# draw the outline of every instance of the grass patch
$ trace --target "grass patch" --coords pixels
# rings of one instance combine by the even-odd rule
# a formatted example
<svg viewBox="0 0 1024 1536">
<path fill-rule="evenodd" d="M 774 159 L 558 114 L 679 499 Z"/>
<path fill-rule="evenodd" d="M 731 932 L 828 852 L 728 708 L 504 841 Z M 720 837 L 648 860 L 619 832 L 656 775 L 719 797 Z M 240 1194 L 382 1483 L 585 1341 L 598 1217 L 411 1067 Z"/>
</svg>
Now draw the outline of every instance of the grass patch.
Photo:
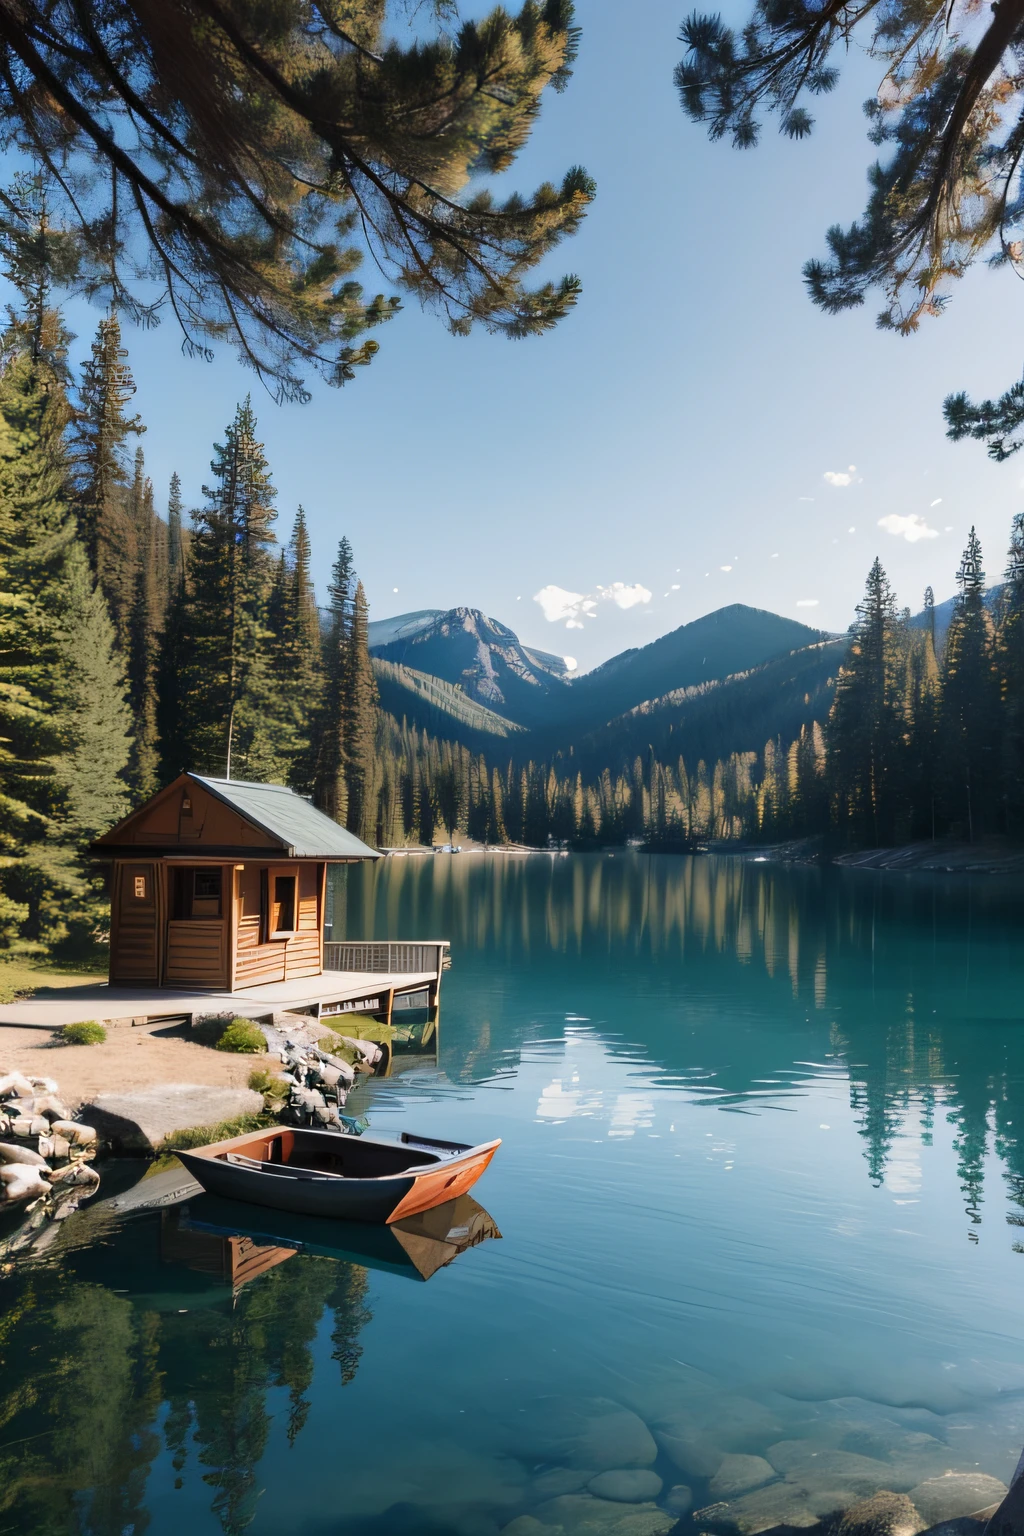
<svg viewBox="0 0 1024 1536">
<path fill-rule="evenodd" d="M 265 1053 L 267 1049 L 266 1039 L 259 1027 L 249 1019 L 235 1016 L 229 1023 L 215 1044 L 217 1050 L 242 1054 L 258 1054 Z"/>
<path fill-rule="evenodd" d="M 46 991 L 56 991 L 93 982 L 104 982 L 107 978 L 106 958 L 79 962 L 60 962 L 45 956 L 27 956 L 22 954 L 0 959 L 0 1003 L 5 1004 Z"/>
<path fill-rule="evenodd" d="M 61 1028 L 58 1038 L 61 1044 L 70 1045 L 86 1045 L 99 1044 L 105 1042 L 107 1038 L 107 1031 L 101 1023 L 95 1020 L 89 1020 L 69 1023 Z"/>
<path fill-rule="evenodd" d="M 147 1173 L 162 1171 L 174 1165 L 176 1149 L 187 1150 L 273 1126 L 278 1123 L 274 1114 L 264 1112 L 256 1114 L 247 1114 L 212 1125 L 183 1128 L 170 1133 L 165 1142 L 166 1150 L 160 1152 Z"/>
</svg>

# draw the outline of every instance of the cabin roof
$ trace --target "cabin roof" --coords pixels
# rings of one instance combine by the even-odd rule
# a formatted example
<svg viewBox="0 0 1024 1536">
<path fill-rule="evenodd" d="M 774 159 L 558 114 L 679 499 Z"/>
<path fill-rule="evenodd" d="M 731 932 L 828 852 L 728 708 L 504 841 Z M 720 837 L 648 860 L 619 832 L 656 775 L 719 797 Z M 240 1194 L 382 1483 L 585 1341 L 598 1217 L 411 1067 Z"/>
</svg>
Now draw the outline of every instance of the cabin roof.
<svg viewBox="0 0 1024 1536">
<path fill-rule="evenodd" d="M 339 825 L 304 798 L 285 786 L 245 781 L 212 778 L 190 773 L 192 778 L 251 822 L 288 845 L 291 856 L 311 858 L 375 858 L 381 856 L 351 832 Z"/>
<path fill-rule="evenodd" d="M 228 823 L 237 829 L 229 842 L 221 836 L 192 836 L 185 842 L 177 829 L 177 811 L 172 812 L 175 830 L 162 826 L 168 815 L 157 810 L 173 794 L 186 792 L 188 780 L 235 813 L 254 830 L 266 835 L 268 855 L 329 861 L 380 857 L 379 853 L 286 786 L 218 778 L 188 772 L 144 804 L 96 841 L 92 850 L 99 854 L 155 852 L 178 855 L 190 850 L 194 856 L 259 856 L 265 849 L 251 845 L 252 832 L 244 844 L 235 840 L 245 832 L 238 822 Z"/>
</svg>

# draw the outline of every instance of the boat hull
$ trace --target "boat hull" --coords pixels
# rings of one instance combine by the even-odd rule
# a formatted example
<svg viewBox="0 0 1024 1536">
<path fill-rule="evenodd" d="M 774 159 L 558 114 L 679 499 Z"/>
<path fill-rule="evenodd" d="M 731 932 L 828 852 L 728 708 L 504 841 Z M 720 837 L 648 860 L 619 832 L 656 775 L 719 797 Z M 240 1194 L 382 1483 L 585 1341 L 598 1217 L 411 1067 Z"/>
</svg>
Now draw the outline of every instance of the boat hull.
<svg viewBox="0 0 1024 1536">
<path fill-rule="evenodd" d="M 376 1223 L 390 1223 L 423 1212 L 466 1193 L 485 1171 L 501 1142 L 497 1141 L 467 1149 L 459 1155 L 380 1177 L 282 1176 L 224 1160 L 224 1152 L 233 1150 L 257 1156 L 259 1145 L 250 1135 L 206 1148 L 177 1152 L 178 1159 L 208 1193 L 227 1199 L 303 1215 Z M 335 1138 L 325 1133 L 336 1146 Z"/>
</svg>

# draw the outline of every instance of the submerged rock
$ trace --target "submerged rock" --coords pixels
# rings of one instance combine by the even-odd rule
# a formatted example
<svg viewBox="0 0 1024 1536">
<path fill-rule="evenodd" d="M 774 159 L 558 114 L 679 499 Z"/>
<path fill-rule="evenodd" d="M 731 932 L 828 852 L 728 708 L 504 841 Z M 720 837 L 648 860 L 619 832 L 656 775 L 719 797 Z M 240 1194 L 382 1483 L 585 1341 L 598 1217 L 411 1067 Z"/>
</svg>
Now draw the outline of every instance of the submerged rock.
<svg viewBox="0 0 1024 1536">
<path fill-rule="evenodd" d="M 689 1486 L 684 1484 L 678 1484 L 673 1486 L 663 1500 L 663 1507 L 678 1517 L 685 1515 L 693 1506 L 693 1493 Z"/>
<path fill-rule="evenodd" d="M 928 1524 L 933 1525 L 973 1514 L 1000 1503 L 1008 1491 L 1006 1485 L 996 1478 L 980 1472 L 949 1472 L 941 1476 L 930 1478 L 910 1490 L 910 1498 Z"/>
<path fill-rule="evenodd" d="M 692 1479 L 704 1479 L 712 1477 L 721 1465 L 725 1454 L 705 1436 L 698 1434 L 677 1435 L 655 1426 L 654 1434 L 657 1445 L 675 1470 Z"/>
<path fill-rule="evenodd" d="M 552 1500 L 536 1509 L 533 1516 L 541 1523 L 546 1536 L 551 1536 L 551 1527 L 560 1527 L 567 1536 L 667 1536 L 676 1523 L 676 1517 L 650 1503 L 630 1506 L 587 1495 L 571 1495 Z"/>
<path fill-rule="evenodd" d="M 529 1503 L 540 1503 L 558 1497 L 579 1492 L 585 1488 L 595 1474 L 594 1469 L 581 1470 L 575 1468 L 555 1467 L 536 1475 L 531 1481 L 524 1495 L 525 1501 Z"/>
<path fill-rule="evenodd" d="M 835 1527 L 834 1536 L 918 1536 L 927 1524 L 907 1494 L 882 1491 L 871 1497 L 858 1502 L 845 1511 Z"/>
<path fill-rule="evenodd" d="M 641 1503 L 656 1499 L 662 1490 L 662 1479 L 654 1472 L 644 1469 L 614 1469 L 599 1474 L 588 1483 L 590 1492 L 601 1498 L 624 1503 Z"/>
<path fill-rule="evenodd" d="M 117 1151 L 147 1154 L 158 1150 L 174 1132 L 197 1126 L 211 1126 L 246 1115 L 260 1114 L 263 1108 L 263 1096 L 251 1090 L 188 1084 L 164 1084 L 128 1093 L 100 1095 L 81 1112 L 102 1139 Z"/>
<path fill-rule="evenodd" d="M 710 1482 L 709 1491 L 715 1500 L 728 1500 L 760 1487 L 776 1479 L 777 1475 L 776 1469 L 761 1456 L 735 1453 L 729 1453 L 723 1457 L 721 1464 Z"/>
<path fill-rule="evenodd" d="M 564 1528 L 543 1524 L 532 1515 L 521 1515 L 507 1525 L 502 1528 L 501 1536 L 564 1536 Z"/>
<path fill-rule="evenodd" d="M 723 1536 L 754 1536 L 779 1526 L 806 1528 L 816 1525 L 822 1518 L 843 1511 L 858 1501 L 858 1495 L 847 1488 L 829 1485 L 825 1479 L 810 1486 L 801 1481 L 778 1481 L 727 1502 L 719 1502 L 693 1512 L 692 1520 L 699 1530 L 719 1533 Z"/>
<path fill-rule="evenodd" d="M 513 1426 L 510 1451 L 522 1459 L 562 1463 L 569 1468 L 590 1469 L 591 1475 L 608 1469 L 650 1466 L 657 1457 L 657 1445 L 643 1421 L 632 1411 L 609 1399 L 550 1396 L 534 1400 Z"/>
<path fill-rule="evenodd" d="M 881 1489 L 889 1488 L 899 1479 L 892 1465 L 877 1459 L 820 1446 L 808 1440 L 781 1441 L 767 1449 L 766 1456 L 775 1469 L 792 1482 L 816 1487 L 823 1484 L 848 1490 L 858 1498 L 868 1498 Z M 907 1491 L 905 1486 L 893 1491 Z"/>
</svg>

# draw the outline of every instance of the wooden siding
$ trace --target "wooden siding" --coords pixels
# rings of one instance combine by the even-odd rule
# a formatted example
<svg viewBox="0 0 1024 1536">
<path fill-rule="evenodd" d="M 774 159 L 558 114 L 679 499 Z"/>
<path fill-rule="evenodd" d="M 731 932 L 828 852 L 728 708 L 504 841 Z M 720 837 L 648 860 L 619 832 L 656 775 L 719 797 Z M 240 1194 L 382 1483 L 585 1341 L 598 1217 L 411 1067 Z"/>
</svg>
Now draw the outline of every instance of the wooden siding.
<svg viewBox="0 0 1024 1536">
<path fill-rule="evenodd" d="M 166 983 L 185 983 L 212 988 L 223 988 L 229 986 L 227 961 L 228 949 L 226 920 L 176 920 L 168 923 L 167 954 L 165 977 Z"/>
<path fill-rule="evenodd" d="M 160 959 L 159 942 L 161 906 L 156 867 L 151 863 L 116 863 L 112 896 L 111 950 L 110 980 L 114 983 L 158 984 Z M 144 897 L 135 895 L 137 879 L 143 881 Z"/>
<path fill-rule="evenodd" d="M 322 891 L 324 883 L 324 865 L 318 864 L 288 865 L 289 871 L 296 869 L 299 876 L 296 927 L 292 936 L 261 943 L 261 919 L 260 910 L 261 870 L 266 868 L 268 875 L 276 867 L 247 864 L 237 875 L 235 954 L 233 987 L 239 988 L 316 976 L 322 973 Z"/>
</svg>

